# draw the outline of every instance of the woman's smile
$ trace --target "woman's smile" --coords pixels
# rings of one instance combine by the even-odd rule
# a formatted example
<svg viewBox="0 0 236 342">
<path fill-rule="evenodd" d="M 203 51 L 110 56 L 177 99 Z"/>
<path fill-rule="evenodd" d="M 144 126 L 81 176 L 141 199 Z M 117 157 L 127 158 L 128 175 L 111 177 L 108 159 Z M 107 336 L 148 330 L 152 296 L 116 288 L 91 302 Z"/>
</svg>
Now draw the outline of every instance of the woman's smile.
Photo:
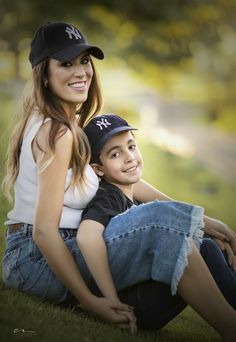
<svg viewBox="0 0 236 342">
<path fill-rule="evenodd" d="M 77 81 L 75 82 L 67 84 L 74 90 L 76 90 L 83 91 L 87 89 L 86 85 L 86 81 Z"/>
</svg>

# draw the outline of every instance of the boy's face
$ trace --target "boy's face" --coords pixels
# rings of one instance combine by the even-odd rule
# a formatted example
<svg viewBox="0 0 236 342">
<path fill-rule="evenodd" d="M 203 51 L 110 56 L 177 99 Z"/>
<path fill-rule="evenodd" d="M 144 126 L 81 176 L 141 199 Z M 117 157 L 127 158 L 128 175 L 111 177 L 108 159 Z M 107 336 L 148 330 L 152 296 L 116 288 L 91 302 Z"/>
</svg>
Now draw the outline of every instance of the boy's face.
<svg viewBox="0 0 236 342">
<path fill-rule="evenodd" d="M 125 132 L 122 132 L 115 135 L 105 144 L 101 152 L 100 156 L 101 164 L 103 165 L 94 164 L 94 170 L 99 176 L 103 177 L 108 181 L 116 185 L 130 185 L 135 183 L 141 178 L 143 165 L 143 160 L 132 134 L 129 130 Z"/>
</svg>

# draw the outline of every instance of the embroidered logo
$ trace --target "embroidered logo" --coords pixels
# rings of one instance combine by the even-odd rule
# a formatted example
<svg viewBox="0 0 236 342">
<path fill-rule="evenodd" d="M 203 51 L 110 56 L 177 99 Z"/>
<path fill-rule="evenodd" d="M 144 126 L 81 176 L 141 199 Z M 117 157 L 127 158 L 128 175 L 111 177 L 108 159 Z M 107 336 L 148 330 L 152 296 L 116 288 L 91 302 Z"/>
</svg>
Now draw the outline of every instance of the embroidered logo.
<svg viewBox="0 0 236 342">
<path fill-rule="evenodd" d="M 108 122 L 107 119 L 102 118 L 101 122 L 100 120 L 97 120 L 96 125 L 99 126 L 100 130 L 103 130 L 103 128 L 108 128 L 106 127 L 111 125 L 112 124 Z"/>
<path fill-rule="evenodd" d="M 67 33 L 69 37 L 69 39 L 73 39 L 73 37 L 76 39 L 82 39 L 82 37 L 79 31 L 75 28 L 71 26 L 69 27 L 67 26 L 65 30 L 66 34 Z"/>
</svg>

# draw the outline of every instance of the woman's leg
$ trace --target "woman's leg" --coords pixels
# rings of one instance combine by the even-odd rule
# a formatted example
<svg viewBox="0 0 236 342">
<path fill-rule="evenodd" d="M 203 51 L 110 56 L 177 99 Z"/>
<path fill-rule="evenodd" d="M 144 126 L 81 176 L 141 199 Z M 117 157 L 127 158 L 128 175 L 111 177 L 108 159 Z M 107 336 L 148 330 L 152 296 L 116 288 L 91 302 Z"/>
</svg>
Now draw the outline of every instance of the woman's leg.
<svg viewBox="0 0 236 342">
<path fill-rule="evenodd" d="M 142 283 L 136 284 L 130 287 L 119 292 L 119 297 L 122 302 L 132 305 L 135 309 L 135 314 L 137 318 L 137 324 L 139 328 L 146 329 L 160 329 L 168 323 L 178 315 L 187 305 L 185 301 L 178 295 L 172 296 L 170 286 L 163 283 L 151 280 Z"/>
<path fill-rule="evenodd" d="M 191 253 L 188 258 L 189 263 L 187 268 L 185 268 L 183 275 L 180 280 L 178 288 L 178 292 L 184 299 L 189 304 L 211 325 L 221 334 L 225 341 L 232 341 L 236 334 L 236 312 L 227 302 L 218 288 L 196 246 L 193 244 Z"/>
<path fill-rule="evenodd" d="M 236 310 L 236 274 L 228 264 L 225 255 L 214 241 L 209 238 L 204 238 L 200 250 L 202 256 L 207 265 L 209 270 L 215 281 L 220 290 L 230 305 Z"/>
<path fill-rule="evenodd" d="M 134 306 L 137 319 L 138 327 L 145 329 L 159 329 L 168 323 L 180 313 L 187 305 L 185 301 L 178 295 L 172 296 L 171 293 L 170 286 L 163 283 L 150 280 L 133 286 L 119 292 L 120 299 L 124 302 Z M 236 273 L 231 270 L 226 261 L 224 255 L 215 242 L 208 238 L 204 238 L 201 247 L 200 251 L 217 285 L 229 303 L 235 308 L 236 306 Z"/>
</svg>

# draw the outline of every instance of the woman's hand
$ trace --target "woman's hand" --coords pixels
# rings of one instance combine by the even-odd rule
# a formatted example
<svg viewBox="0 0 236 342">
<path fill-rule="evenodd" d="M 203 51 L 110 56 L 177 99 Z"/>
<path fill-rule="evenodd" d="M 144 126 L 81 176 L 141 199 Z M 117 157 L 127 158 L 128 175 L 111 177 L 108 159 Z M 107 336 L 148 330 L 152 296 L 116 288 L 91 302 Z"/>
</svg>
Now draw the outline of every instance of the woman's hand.
<svg viewBox="0 0 236 342">
<path fill-rule="evenodd" d="M 215 239 L 216 243 L 221 247 L 224 246 L 219 244 L 219 241 L 226 242 L 228 242 L 227 249 L 230 247 L 234 256 L 236 253 L 236 233 L 231 229 L 224 223 L 221 221 L 205 216 L 205 223 L 204 232 L 207 234 L 211 237 Z"/>
<path fill-rule="evenodd" d="M 131 334 L 136 334 L 137 330 L 136 317 L 134 313 L 133 308 L 128 305 L 123 303 L 118 300 L 109 299 L 104 297 L 95 297 L 92 304 L 86 305 L 79 305 L 84 309 L 89 312 L 107 321 L 118 324 L 121 328 L 122 327 L 126 328 L 130 330 Z"/>
</svg>

